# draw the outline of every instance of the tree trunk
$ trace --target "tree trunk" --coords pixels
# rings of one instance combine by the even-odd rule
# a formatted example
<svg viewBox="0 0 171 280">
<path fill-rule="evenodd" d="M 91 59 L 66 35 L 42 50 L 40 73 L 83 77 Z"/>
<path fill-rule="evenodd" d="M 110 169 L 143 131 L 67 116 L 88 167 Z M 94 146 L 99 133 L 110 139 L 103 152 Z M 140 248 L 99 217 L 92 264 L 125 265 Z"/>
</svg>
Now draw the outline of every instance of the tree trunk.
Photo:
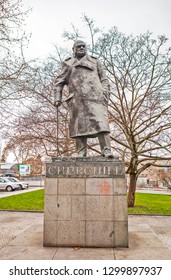
<svg viewBox="0 0 171 280">
<path fill-rule="evenodd" d="M 135 173 L 131 174 L 130 175 L 130 182 L 128 196 L 128 207 L 134 207 L 135 197 L 136 186 L 137 178 Z"/>
</svg>

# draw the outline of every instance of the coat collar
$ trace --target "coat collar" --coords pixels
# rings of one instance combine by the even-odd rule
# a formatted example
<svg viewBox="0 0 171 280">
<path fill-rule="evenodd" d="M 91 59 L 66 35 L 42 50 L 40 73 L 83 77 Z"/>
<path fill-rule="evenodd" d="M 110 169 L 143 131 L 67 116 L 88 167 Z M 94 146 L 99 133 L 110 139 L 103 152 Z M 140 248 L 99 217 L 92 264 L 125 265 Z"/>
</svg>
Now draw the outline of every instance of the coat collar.
<svg viewBox="0 0 171 280">
<path fill-rule="evenodd" d="M 73 58 L 72 65 L 73 66 L 78 67 L 76 66 L 80 66 L 88 68 L 92 70 L 95 70 L 94 63 L 93 59 L 87 54 L 83 57 L 83 58 L 79 60 L 75 58 Z"/>
</svg>

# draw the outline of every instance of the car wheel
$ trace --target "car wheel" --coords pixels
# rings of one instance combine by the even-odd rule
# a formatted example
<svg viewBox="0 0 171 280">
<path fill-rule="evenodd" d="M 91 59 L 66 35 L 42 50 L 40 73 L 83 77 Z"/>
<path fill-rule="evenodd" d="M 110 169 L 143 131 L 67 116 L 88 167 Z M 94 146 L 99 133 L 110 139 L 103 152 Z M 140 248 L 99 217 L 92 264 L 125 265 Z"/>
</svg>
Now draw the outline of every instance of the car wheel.
<svg viewBox="0 0 171 280">
<path fill-rule="evenodd" d="M 6 189 L 8 192 L 11 191 L 13 191 L 13 188 L 11 186 L 7 186 Z"/>
<path fill-rule="evenodd" d="M 18 185 L 20 186 L 19 189 L 22 190 L 23 188 L 21 184 L 20 184 Z"/>
</svg>

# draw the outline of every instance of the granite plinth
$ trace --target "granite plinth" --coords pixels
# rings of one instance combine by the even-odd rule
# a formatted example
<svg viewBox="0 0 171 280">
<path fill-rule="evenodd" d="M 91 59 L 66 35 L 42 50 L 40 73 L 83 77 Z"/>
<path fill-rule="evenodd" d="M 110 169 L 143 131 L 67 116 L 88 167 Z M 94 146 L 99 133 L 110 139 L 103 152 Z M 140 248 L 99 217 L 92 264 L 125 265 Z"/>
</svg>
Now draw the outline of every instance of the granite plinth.
<svg viewBox="0 0 171 280">
<path fill-rule="evenodd" d="M 124 164 L 117 159 L 93 158 L 55 158 L 52 162 L 47 164 L 46 169 L 45 197 L 44 220 L 44 246 L 51 246 L 60 247 L 64 246 L 97 247 L 128 247 L 128 220 L 127 207 L 126 184 L 124 168 Z"/>
</svg>

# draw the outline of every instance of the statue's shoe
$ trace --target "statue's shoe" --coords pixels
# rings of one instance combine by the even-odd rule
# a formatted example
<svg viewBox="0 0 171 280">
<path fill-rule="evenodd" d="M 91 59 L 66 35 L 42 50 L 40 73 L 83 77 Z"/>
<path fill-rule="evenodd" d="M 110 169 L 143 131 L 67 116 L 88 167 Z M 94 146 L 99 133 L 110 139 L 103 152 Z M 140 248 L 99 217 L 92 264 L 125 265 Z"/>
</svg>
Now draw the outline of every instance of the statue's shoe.
<svg viewBox="0 0 171 280">
<path fill-rule="evenodd" d="M 107 150 L 103 152 L 103 156 L 107 158 L 114 158 L 114 155 L 108 150 Z"/>
</svg>

